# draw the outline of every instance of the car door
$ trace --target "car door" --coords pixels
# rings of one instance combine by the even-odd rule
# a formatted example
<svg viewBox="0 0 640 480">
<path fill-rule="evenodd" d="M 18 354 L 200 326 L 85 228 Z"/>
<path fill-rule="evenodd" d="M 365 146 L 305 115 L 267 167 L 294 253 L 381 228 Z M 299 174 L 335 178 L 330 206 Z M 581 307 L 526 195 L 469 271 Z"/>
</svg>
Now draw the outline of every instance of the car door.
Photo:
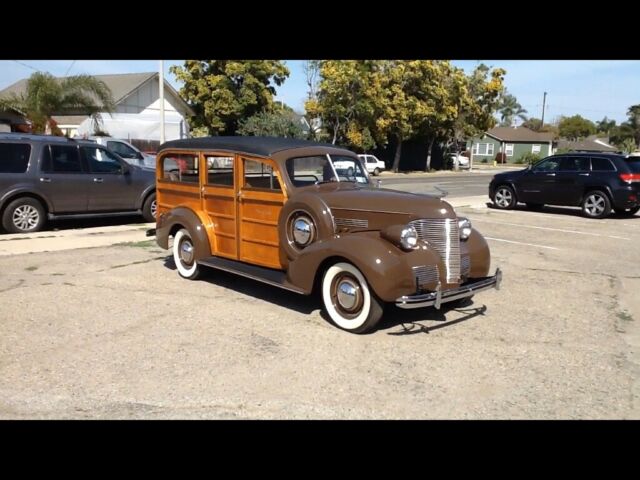
<svg viewBox="0 0 640 480">
<path fill-rule="evenodd" d="M 43 145 L 41 153 L 38 181 L 38 189 L 50 203 L 52 207 L 51 213 L 57 214 L 64 213 L 83 213 L 87 211 L 88 204 L 87 197 L 87 186 L 91 176 L 86 170 L 82 163 L 77 145 Z"/>
<path fill-rule="evenodd" d="M 554 183 L 550 188 L 548 195 L 550 199 L 548 203 L 553 203 L 559 205 L 579 205 L 582 198 L 585 184 L 587 179 L 590 175 L 590 164 L 589 157 L 573 156 L 561 157 L 558 171 Z"/>
<path fill-rule="evenodd" d="M 517 194 L 520 201 L 527 203 L 536 203 L 541 204 L 554 202 L 550 199 L 553 197 L 553 190 L 555 183 L 555 178 L 559 169 L 559 157 L 550 157 L 538 163 L 524 174 L 516 183 Z"/>
<path fill-rule="evenodd" d="M 92 177 L 87 185 L 88 211 L 124 211 L 136 209 L 139 192 L 133 182 L 132 176 L 124 161 L 108 150 L 98 145 L 84 145 L 79 148 Z"/>
<path fill-rule="evenodd" d="M 278 218 L 286 198 L 282 185 L 281 176 L 275 163 L 268 159 L 256 159 L 240 157 L 240 169 L 237 186 L 239 241 L 239 260 L 271 268 L 282 268 L 279 253 Z"/>
</svg>

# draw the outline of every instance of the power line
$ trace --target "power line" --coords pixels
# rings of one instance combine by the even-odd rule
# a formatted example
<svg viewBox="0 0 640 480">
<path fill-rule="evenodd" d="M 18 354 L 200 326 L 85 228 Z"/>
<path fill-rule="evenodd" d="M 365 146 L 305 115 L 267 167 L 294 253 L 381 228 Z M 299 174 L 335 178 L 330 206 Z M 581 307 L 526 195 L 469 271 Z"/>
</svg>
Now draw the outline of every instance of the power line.
<svg viewBox="0 0 640 480">
<path fill-rule="evenodd" d="M 40 70 L 31 66 L 27 64 L 17 60 L 12 60 L 15 62 L 21 65 L 31 69 L 38 72 L 42 70 Z"/>
<path fill-rule="evenodd" d="M 73 66 L 76 62 L 76 60 L 73 60 L 73 61 L 66 71 L 64 75 L 66 77 L 69 72 Z"/>
</svg>

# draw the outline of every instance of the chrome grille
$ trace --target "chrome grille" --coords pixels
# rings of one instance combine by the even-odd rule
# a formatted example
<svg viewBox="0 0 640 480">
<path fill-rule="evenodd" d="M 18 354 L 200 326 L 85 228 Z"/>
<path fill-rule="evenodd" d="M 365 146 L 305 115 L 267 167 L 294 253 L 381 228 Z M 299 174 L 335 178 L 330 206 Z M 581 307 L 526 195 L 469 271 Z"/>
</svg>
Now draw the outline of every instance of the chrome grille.
<svg viewBox="0 0 640 480">
<path fill-rule="evenodd" d="M 340 218 L 335 218 L 335 224 L 337 228 L 349 228 L 368 229 L 368 220 L 364 219 Z"/>
<path fill-rule="evenodd" d="M 418 287 L 422 287 L 429 284 L 437 283 L 439 279 L 439 270 L 437 265 L 430 265 L 428 266 L 418 266 L 412 267 L 414 276 L 417 280 Z"/>
<path fill-rule="evenodd" d="M 468 255 L 465 255 L 461 256 L 461 276 L 464 277 L 468 277 L 470 272 L 470 256 Z"/>
<path fill-rule="evenodd" d="M 422 219 L 409 222 L 416 230 L 420 239 L 427 241 L 440 255 L 443 258 L 446 270 L 446 276 L 447 282 L 452 283 L 459 281 L 461 268 L 460 261 L 460 246 L 458 222 L 457 219 Z"/>
</svg>

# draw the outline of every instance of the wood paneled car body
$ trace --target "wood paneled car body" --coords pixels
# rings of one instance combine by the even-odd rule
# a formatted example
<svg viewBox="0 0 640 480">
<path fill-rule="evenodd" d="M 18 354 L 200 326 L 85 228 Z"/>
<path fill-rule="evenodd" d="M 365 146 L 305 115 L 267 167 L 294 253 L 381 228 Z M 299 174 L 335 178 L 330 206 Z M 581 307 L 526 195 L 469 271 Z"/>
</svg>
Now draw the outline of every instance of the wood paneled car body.
<svg viewBox="0 0 640 480">
<path fill-rule="evenodd" d="M 355 153 L 332 145 L 284 138 L 252 137 L 212 137 L 170 141 L 161 146 L 158 153 L 156 186 L 158 206 L 156 233 L 157 244 L 168 250 L 171 237 L 173 256 L 179 275 L 194 280 L 205 266 L 225 270 L 301 294 L 308 294 L 319 288 L 327 314 L 338 327 L 358 334 L 373 330 L 381 317 L 385 303 L 393 303 L 402 308 L 433 306 L 471 296 L 482 290 L 499 286 L 501 277 L 499 269 L 489 277 L 490 253 L 486 242 L 466 218 L 459 218 L 447 202 L 437 197 L 406 193 L 373 186 L 365 169 Z"/>
</svg>

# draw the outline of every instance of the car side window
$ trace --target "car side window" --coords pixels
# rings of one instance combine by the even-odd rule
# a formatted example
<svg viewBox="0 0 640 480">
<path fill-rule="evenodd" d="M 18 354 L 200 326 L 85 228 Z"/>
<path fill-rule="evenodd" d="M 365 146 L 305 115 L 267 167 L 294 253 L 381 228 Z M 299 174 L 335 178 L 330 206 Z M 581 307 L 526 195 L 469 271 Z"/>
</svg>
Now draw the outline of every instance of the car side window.
<svg viewBox="0 0 640 480">
<path fill-rule="evenodd" d="M 95 146 L 83 146 L 81 149 L 89 167 L 89 171 L 92 173 L 98 173 L 119 174 L 123 173 L 122 165 L 116 156 L 106 149 Z"/>
<path fill-rule="evenodd" d="M 0 173 L 24 173 L 28 169 L 31 147 L 29 144 L 7 143 L 2 143 L 0 146 Z"/>
<path fill-rule="evenodd" d="M 563 157 L 560 162 L 559 170 L 568 172 L 587 171 L 590 169 L 589 158 L 587 157 Z"/>
<path fill-rule="evenodd" d="M 199 183 L 198 154 L 170 154 L 163 157 L 162 160 L 163 179 L 174 182 L 193 183 Z"/>
<path fill-rule="evenodd" d="M 234 184 L 234 157 L 206 156 L 207 172 L 207 183 L 212 185 L 233 186 Z"/>
<path fill-rule="evenodd" d="M 111 150 L 123 158 L 134 159 L 138 159 L 138 153 L 130 147 L 122 142 L 114 141 L 107 141 L 106 147 Z"/>
<path fill-rule="evenodd" d="M 609 159 L 600 157 L 592 157 L 591 160 L 592 171 L 615 171 L 616 169 L 615 167 Z"/>
<path fill-rule="evenodd" d="M 60 145 L 49 145 L 43 147 L 41 163 L 41 171 L 47 173 L 82 173 L 82 168 L 78 149 L 76 146 Z"/>
<path fill-rule="evenodd" d="M 538 172 L 553 172 L 558 170 L 560 161 L 558 158 L 549 158 L 539 163 L 534 167 L 533 171 Z"/>
<path fill-rule="evenodd" d="M 280 183 L 271 165 L 266 163 L 253 160 L 243 159 L 244 165 L 244 171 L 243 188 L 255 188 L 281 191 Z"/>
</svg>

